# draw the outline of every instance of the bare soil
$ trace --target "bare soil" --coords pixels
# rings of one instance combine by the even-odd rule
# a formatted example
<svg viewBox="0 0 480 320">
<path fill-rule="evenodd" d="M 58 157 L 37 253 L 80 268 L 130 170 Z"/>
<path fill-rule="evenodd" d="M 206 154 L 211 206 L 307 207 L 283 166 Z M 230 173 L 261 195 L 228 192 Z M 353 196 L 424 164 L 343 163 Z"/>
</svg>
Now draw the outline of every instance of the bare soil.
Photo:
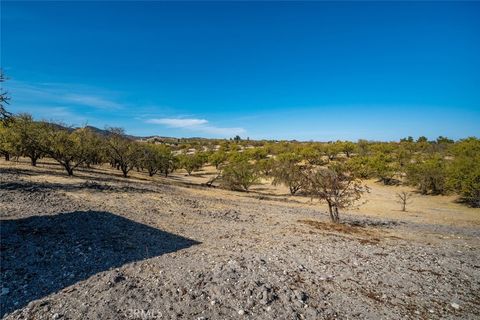
<svg viewBox="0 0 480 320">
<path fill-rule="evenodd" d="M 6 319 L 340 319 L 480 319 L 480 210 L 464 207 L 452 197 L 416 196 L 408 212 L 400 212 L 394 194 L 405 187 L 382 186 L 372 180 L 368 182 L 372 189 L 366 204 L 340 216 L 345 223 L 338 225 L 329 223 L 325 206 L 307 198 L 289 196 L 284 189 L 273 187 L 266 183 L 255 187 L 252 192 L 242 193 L 201 186 L 213 172 L 209 169 L 190 177 L 179 171 L 172 178 L 150 177 L 134 171 L 129 179 L 122 178 L 120 173 L 105 166 L 78 170 L 75 177 L 67 177 L 57 165 L 44 160 L 35 169 L 22 159 L 18 162 L 0 162 L 1 272 L 1 315 Z"/>
</svg>

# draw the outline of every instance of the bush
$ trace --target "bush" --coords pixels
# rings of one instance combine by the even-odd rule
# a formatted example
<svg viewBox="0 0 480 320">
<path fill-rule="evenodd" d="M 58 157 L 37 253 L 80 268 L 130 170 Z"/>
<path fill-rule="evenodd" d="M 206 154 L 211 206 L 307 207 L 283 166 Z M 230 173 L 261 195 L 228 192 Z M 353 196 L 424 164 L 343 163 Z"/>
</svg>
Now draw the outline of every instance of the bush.
<svg viewBox="0 0 480 320">
<path fill-rule="evenodd" d="M 60 163 L 65 169 L 68 175 L 72 177 L 74 169 L 82 164 L 86 161 L 88 154 L 88 149 L 90 145 L 86 131 L 82 130 L 78 130 L 71 133 L 57 125 L 49 124 L 44 131 L 44 137 L 42 141 L 42 151 Z"/>
<path fill-rule="evenodd" d="M 480 207 L 480 140 L 474 138 L 470 138 L 461 141 L 451 149 L 454 156 L 453 160 L 448 167 L 446 184 L 448 189 L 460 194 L 465 202 L 474 207 Z"/>
<path fill-rule="evenodd" d="M 406 178 L 408 183 L 418 188 L 418 189 L 422 194 L 426 194 L 430 193 L 436 195 L 445 193 L 446 171 L 445 161 L 439 156 L 434 156 L 432 158 L 414 163 L 407 166 Z"/>
<path fill-rule="evenodd" d="M 243 191 L 247 191 L 254 184 L 258 182 L 259 176 L 258 172 L 255 166 L 248 161 L 244 160 L 240 160 L 231 162 L 225 166 L 222 171 L 221 178 L 221 184 L 226 187 L 232 190 Z"/>
<path fill-rule="evenodd" d="M 201 169 L 205 162 L 205 159 L 203 155 L 199 153 L 195 153 L 197 154 L 187 155 L 183 155 L 179 156 L 180 166 L 182 168 L 186 170 L 188 175 L 191 175 L 191 173 L 200 169 Z"/>
<path fill-rule="evenodd" d="M 277 185 L 282 184 L 288 187 L 291 195 L 295 195 L 303 186 L 305 183 L 305 176 L 302 168 L 297 162 L 285 159 L 281 159 L 275 163 L 275 167 L 273 173 L 274 178 L 272 184 Z"/>
<path fill-rule="evenodd" d="M 128 177 L 128 172 L 134 168 L 138 163 L 140 158 L 140 154 L 139 149 L 137 143 L 129 139 L 124 136 L 123 130 L 118 129 L 110 129 L 110 134 L 107 140 L 107 146 L 108 154 L 112 161 L 112 165 L 118 169 L 122 171 L 124 177 Z"/>
</svg>

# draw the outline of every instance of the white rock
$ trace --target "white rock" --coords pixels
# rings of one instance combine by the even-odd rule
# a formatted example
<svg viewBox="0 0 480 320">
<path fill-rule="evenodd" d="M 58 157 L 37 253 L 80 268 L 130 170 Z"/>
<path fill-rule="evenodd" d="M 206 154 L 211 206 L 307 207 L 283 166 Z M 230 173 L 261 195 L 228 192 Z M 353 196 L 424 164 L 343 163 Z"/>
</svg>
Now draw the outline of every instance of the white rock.
<svg viewBox="0 0 480 320">
<path fill-rule="evenodd" d="M 457 310 L 460 308 L 460 305 L 454 302 L 453 302 L 449 305 L 451 305 L 451 307 Z"/>
<path fill-rule="evenodd" d="M 238 314 L 240 315 L 244 315 L 245 313 L 245 311 L 243 310 L 238 310 Z"/>
<path fill-rule="evenodd" d="M 216 304 L 216 301 L 214 300 L 213 299 L 210 303 L 212 306 Z"/>
</svg>

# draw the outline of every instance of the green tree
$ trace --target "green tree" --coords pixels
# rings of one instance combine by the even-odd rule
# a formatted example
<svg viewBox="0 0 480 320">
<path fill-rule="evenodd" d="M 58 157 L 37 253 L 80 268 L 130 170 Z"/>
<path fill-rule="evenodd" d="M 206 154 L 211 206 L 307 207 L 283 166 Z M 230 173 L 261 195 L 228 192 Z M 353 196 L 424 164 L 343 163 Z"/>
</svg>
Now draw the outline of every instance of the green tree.
<svg viewBox="0 0 480 320">
<path fill-rule="evenodd" d="M 139 148 L 135 142 L 125 137 L 123 129 L 118 128 L 109 128 L 109 135 L 107 139 L 107 150 L 108 154 L 112 161 L 113 165 L 122 171 L 124 177 L 127 177 L 129 172 L 138 164 L 139 158 Z"/>
<path fill-rule="evenodd" d="M 204 160 L 205 160 L 203 156 L 197 153 L 195 154 L 184 154 L 179 156 L 180 166 L 182 168 L 186 170 L 188 175 L 191 175 L 192 172 L 200 170 L 204 164 Z"/>
<path fill-rule="evenodd" d="M 267 177 L 270 176 L 275 167 L 275 160 L 272 158 L 265 158 L 256 161 L 256 165 L 258 172 Z"/>
<path fill-rule="evenodd" d="M 213 153 L 209 156 L 209 162 L 218 170 L 222 164 L 226 162 L 228 158 L 227 152 L 221 151 L 220 150 Z"/>
<path fill-rule="evenodd" d="M 308 162 L 311 165 L 322 165 L 325 163 L 324 162 L 322 158 L 322 154 L 320 150 L 316 147 L 312 145 L 304 147 L 300 150 L 300 154 L 304 160 Z"/>
<path fill-rule="evenodd" d="M 38 160 L 43 156 L 42 145 L 42 139 L 45 128 L 45 123 L 39 122 L 35 122 L 29 114 L 21 114 L 12 120 L 11 128 L 13 136 L 16 154 L 30 158 L 32 166 L 36 166 Z"/>
<path fill-rule="evenodd" d="M 0 152 L 4 157 L 6 161 L 9 161 L 11 157 L 15 150 L 15 145 L 13 131 L 11 128 L 11 123 L 9 122 L 0 122 Z"/>
<path fill-rule="evenodd" d="M 446 170 L 445 160 L 438 155 L 423 161 L 420 160 L 407 166 L 406 175 L 408 183 L 417 187 L 422 194 L 442 194 L 445 192 Z"/>
<path fill-rule="evenodd" d="M 349 158 L 350 158 L 352 153 L 355 151 L 356 147 L 354 143 L 349 141 L 346 141 L 341 143 L 341 148 L 342 152 L 344 152 L 348 159 Z"/>
<path fill-rule="evenodd" d="M 469 138 L 460 141 L 453 146 L 451 150 L 454 158 L 447 168 L 447 173 L 446 188 L 461 195 L 464 201 L 473 207 L 480 207 L 480 140 L 476 138 Z"/>
<path fill-rule="evenodd" d="M 254 164 L 253 164 L 246 160 L 237 160 L 229 163 L 223 167 L 220 179 L 223 186 L 228 188 L 232 190 L 244 191 L 248 191 L 253 184 L 257 183 L 259 178 L 259 174 Z"/>
<path fill-rule="evenodd" d="M 288 187 L 291 195 L 294 195 L 301 189 L 305 182 L 305 177 L 303 169 L 294 159 L 290 158 L 283 157 L 276 161 L 273 172 L 273 176 L 274 178 L 272 182 L 273 185 L 278 185 L 282 184 Z"/>
<path fill-rule="evenodd" d="M 369 158 L 370 167 L 374 175 L 382 181 L 386 185 L 392 184 L 394 182 L 394 178 L 398 173 L 398 168 L 396 163 L 392 155 L 381 153 L 376 153 L 373 157 Z"/>
<path fill-rule="evenodd" d="M 64 167 L 68 175 L 72 176 L 75 169 L 86 161 L 88 152 L 88 138 L 84 130 L 78 130 L 71 133 L 65 129 L 53 124 L 48 124 L 45 129 L 42 146 L 43 152 L 55 160 Z"/>
</svg>

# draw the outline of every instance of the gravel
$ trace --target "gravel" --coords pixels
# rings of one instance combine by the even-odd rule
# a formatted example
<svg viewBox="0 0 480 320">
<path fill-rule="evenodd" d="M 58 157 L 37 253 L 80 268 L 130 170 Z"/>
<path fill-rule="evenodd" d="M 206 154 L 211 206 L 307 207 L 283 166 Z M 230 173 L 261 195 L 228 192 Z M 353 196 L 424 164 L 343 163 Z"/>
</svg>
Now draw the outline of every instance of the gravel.
<svg viewBox="0 0 480 320">
<path fill-rule="evenodd" d="M 51 179 L 38 183 L 29 175 L 2 173 L 0 189 L 1 243 L 1 315 L 6 319 L 340 319 L 348 318 L 375 319 L 478 319 L 480 315 L 479 229 L 416 224 L 390 220 L 375 220 L 351 215 L 342 215 L 347 223 L 341 227 L 329 225 L 326 213 L 311 206 L 255 199 L 220 190 L 184 188 L 131 180 L 124 182 L 99 180 L 77 181 Z M 456 236 L 446 240 L 432 234 L 437 232 Z"/>
</svg>

